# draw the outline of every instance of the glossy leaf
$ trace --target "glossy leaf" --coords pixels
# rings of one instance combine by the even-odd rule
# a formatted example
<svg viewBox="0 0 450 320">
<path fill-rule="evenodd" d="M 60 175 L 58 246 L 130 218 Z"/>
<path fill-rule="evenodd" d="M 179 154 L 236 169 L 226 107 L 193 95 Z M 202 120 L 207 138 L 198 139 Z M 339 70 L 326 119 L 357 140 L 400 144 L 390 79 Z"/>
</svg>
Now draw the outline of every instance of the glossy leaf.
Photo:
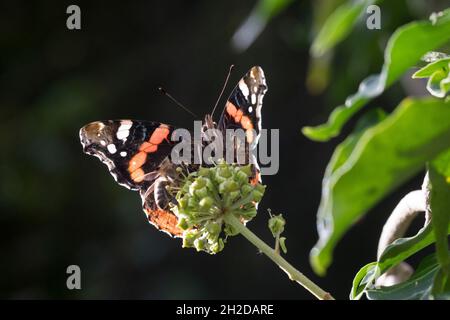
<svg viewBox="0 0 450 320">
<path fill-rule="evenodd" d="M 434 254 L 433 255 L 426 257 L 421 263 L 410 279 L 397 285 L 386 287 L 367 289 L 366 294 L 367 298 L 373 300 L 427 300 L 433 298 L 432 294 L 432 290 L 434 279 L 440 267 Z"/>
<path fill-rule="evenodd" d="M 450 58 L 448 57 L 433 62 L 427 65 L 413 74 L 412 78 L 429 78 L 427 84 L 427 90 L 433 95 L 437 97 L 443 98 L 450 90 Z"/>
<path fill-rule="evenodd" d="M 311 56 L 318 57 L 322 56 L 347 37 L 358 20 L 368 6 L 376 2 L 373 0 L 363 0 L 355 2 L 353 1 L 348 1 L 340 6 L 328 17 L 313 43 L 311 47 Z"/>
<path fill-rule="evenodd" d="M 446 57 L 448 58 L 443 58 L 432 62 L 428 64 L 414 73 L 412 77 L 413 78 L 415 79 L 420 78 L 427 78 L 431 76 L 437 71 L 438 71 L 442 69 L 448 69 L 450 61 L 450 57 Z"/>
<path fill-rule="evenodd" d="M 372 284 L 376 276 L 377 268 L 377 262 L 373 262 L 368 264 L 361 268 L 355 276 L 352 285 L 352 289 L 350 295 L 350 299 L 355 300 L 360 299 L 365 292 L 366 288 Z"/>
<path fill-rule="evenodd" d="M 363 215 L 374 205 L 391 191 L 424 168 L 425 163 L 450 147 L 450 103 L 442 100 L 430 99 L 405 99 L 390 116 L 378 124 L 365 131 L 352 147 L 351 139 L 346 139 L 336 150 L 327 168 L 323 182 L 322 197 L 318 213 L 318 226 L 319 240 L 311 252 L 311 262 L 314 269 L 318 274 L 324 274 L 332 259 L 332 252 L 337 243 L 345 232 Z"/>
<path fill-rule="evenodd" d="M 450 225 L 450 177 L 448 176 L 449 164 L 449 152 L 448 152 L 439 157 L 428 166 L 430 186 L 430 204 L 432 215 L 432 221 L 434 232 L 436 235 L 436 255 L 441 268 L 439 275 L 436 279 L 433 289 L 433 294 L 438 295 L 445 292 L 450 284 L 449 275 L 450 277 L 450 258 L 448 250 L 448 243 L 447 230 Z"/>
<path fill-rule="evenodd" d="M 418 62 L 424 54 L 437 48 L 447 43 L 450 39 L 450 9 L 446 9 L 437 19 L 433 19 L 429 21 L 423 21 L 413 22 L 398 28 L 390 38 L 385 51 L 383 68 L 380 74 L 370 76 L 361 82 L 357 93 L 347 98 L 345 104 L 334 109 L 329 118 L 327 123 L 314 127 L 304 127 L 302 131 L 308 138 L 318 141 L 326 141 L 338 135 L 346 122 L 358 111 L 367 104 L 370 100 L 379 95 L 388 87 L 400 78 L 407 70 Z"/>
<path fill-rule="evenodd" d="M 428 222 L 428 225 L 419 230 L 419 231 L 415 236 L 406 238 L 400 238 L 396 240 L 385 249 L 377 262 L 373 262 L 361 268 L 359 272 L 355 276 L 352 289 L 350 296 L 351 299 L 359 299 L 365 291 L 365 289 L 370 288 L 377 278 L 388 270 L 404 261 L 426 247 L 434 243 L 436 240 L 432 224 Z M 447 230 L 447 235 L 450 235 L 450 225 Z M 366 281 L 362 281 L 363 278 Z"/>
<path fill-rule="evenodd" d="M 415 236 L 407 238 L 401 238 L 396 240 L 385 249 L 378 262 L 373 262 L 360 269 L 354 279 L 352 290 L 350 296 L 351 299 L 359 299 L 365 291 L 378 277 L 391 268 L 397 265 L 429 245 L 435 242 L 436 239 L 432 223 L 430 223 L 420 230 Z M 450 174 L 450 152 L 446 151 L 432 162 L 439 163 L 439 167 L 447 174 Z M 439 276 L 437 273 L 434 286 L 438 283 L 441 287 L 446 288 L 448 282 L 440 270 Z M 450 233 L 450 225 L 447 225 L 447 228 L 444 232 L 445 239 Z M 442 295 L 442 291 L 449 291 L 447 290 L 442 290 L 437 295 Z"/>
</svg>

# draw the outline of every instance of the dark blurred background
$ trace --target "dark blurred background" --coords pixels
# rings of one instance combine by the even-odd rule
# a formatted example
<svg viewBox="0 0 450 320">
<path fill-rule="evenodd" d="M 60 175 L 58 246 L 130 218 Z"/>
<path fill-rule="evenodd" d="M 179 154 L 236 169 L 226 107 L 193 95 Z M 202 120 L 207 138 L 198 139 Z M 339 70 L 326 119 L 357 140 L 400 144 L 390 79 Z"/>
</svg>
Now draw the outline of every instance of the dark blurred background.
<svg viewBox="0 0 450 320">
<path fill-rule="evenodd" d="M 414 19 L 426 19 L 431 12 L 444 8 L 448 1 L 382 1 L 382 29 L 372 31 L 359 24 L 349 38 L 339 45 L 327 68 L 329 78 L 326 85 L 316 86 L 307 80 L 310 69 L 309 46 L 324 14 L 343 1 L 294 1 L 270 21 L 247 50 L 235 50 L 231 38 L 252 11 L 256 1 L 109 1 L 83 2 L 17 1 L 0 4 L 1 60 L 0 91 L 0 298 L 41 298 L 236 299 L 312 299 L 304 289 L 289 281 L 285 274 L 242 237 L 231 238 L 222 254 L 213 256 L 182 248 L 180 239 L 172 239 L 148 224 L 142 211 L 139 195 L 116 184 L 104 165 L 97 160 L 82 153 L 78 132 L 80 127 L 93 120 L 127 118 L 155 120 L 188 128 L 192 127 L 192 117 L 156 91 L 159 84 L 199 116 L 210 112 L 220 91 L 230 64 L 236 65 L 231 77 L 232 86 L 254 64 L 264 68 L 269 87 L 263 106 L 263 128 L 280 128 L 280 169 L 277 175 L 263 178 L 268 187 L 258 215 L 248 226 L 266 241 L 274 241 L 267 227 L 267 207 L 286 216 L 287 260 L 338 298 L 347 299 L 353 277 L 360 267 L 375 259 L 377 240 L 385 219 L 403 194 L 420 186 L 422 177 L 418 176 L 374 208 L 341 241 L 335 252 L 335 260 L 325 278 L 316 277 L 308 264 L 309 251 L 316 241 L 315 216 L 320 199 L 322 175 L 334 148 L 344 135 L 328 143 L 313 143 L 301 135 L 301 126 L 324 122 L 329 112 L 355 90 L 363 78 L 380 70 L 386 41 L 395 28 Z M 411 89 L 404 80 L 370 105 L 390 111 Z M 82 272 L 82 291 L 66 289 L 66 267 L 72 264 L 80 265 Z M 68 30 L 66 9 L 71 3 L 81 6 L 81 30 Z M 352 122 L 345 129 L 345 133 L 351 132 Z"/>
</svg>

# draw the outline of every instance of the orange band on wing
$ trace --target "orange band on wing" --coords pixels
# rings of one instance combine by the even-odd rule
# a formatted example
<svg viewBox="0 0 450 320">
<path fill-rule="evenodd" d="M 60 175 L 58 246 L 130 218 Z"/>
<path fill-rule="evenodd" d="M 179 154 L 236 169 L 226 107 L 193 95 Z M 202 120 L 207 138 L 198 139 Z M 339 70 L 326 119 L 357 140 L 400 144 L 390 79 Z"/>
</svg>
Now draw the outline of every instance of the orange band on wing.
<svg viewBox="0 0 450 320">
<path fill-rule="evenodd" d="M 164 125 L 161 125 L 161 126 L 155 129 L 151 136 L 148 142 L 154 145 L 158 145 L 164 141 L 166 139 L 167 139 L 170 132 L 169 128 Z"/>
<path fill-rule="evenodd" d="M 147 154 L 146 152 L 142 151 L 140 151 L 140 152 L 133 156 L 130 161 L 128 166 L 128 170 L 131 174 L 132 173 L 138 169 L 146 162 Z"/>
<path fill-rule="evenodd" d="M 145 172 L 140 168 L 138 168 L 130 174 L 130 175 L 133 180 L 134 181 L 138 183 L 139 182 L 143 181 L 145 176 Z"/>
<path fill-rule="evenodd" d="M 234 104 L 229 101 L 227 101 L 226 106 L 226 111 L 230 117 L 235 118 L 236 115 L 238 110 Z"/>
<path fill-rule="evenodd" d="M 142 151 L 146 153 L 152 153 L 157 151 L 158 149 L 158 145 L 147 142 L 145 142 L 140 146 L 139 151 Z"/>
<path fill-rule="evenodd" d="M 226 111 L 229 116 L 233 118 L 236 123 L 240 123 L 243 128 L 247 130 L 250 129 L 254 129 L 253 123 L 249 117 L 245 115 L 244 114 L 242 110 L 237 108 L 234 104 L 229 101 L 226 104 Z"/>
<path fill-rule="evenodd" d="M 156 152 L 158 149 L 158 145 L 162 143 L 163 141 L 168 139 L 168 136 L 170 132 L 169 128 L 163 124 L 156 128 L 153 132 L 148 141 L 142 143 L 139 148 L 139 152 L 131 158 L 128 167 L 128 171 L 133 181 L 138 182 L 144 181 L 145 173 L 141 168 L 145 163 L 147 159 L 147 154 Z"/>
</svg>

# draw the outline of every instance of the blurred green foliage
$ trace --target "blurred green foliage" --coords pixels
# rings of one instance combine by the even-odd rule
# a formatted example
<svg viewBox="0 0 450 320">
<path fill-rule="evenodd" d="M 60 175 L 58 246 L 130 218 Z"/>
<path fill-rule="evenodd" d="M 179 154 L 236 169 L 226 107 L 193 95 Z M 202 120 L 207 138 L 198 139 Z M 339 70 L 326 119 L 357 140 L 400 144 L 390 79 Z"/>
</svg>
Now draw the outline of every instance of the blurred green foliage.
<svg viewBox="0 0 450 320">
<path fill-rule="evenodd" d="M 449 175 L 437 173 L 434 164 L 439 163 L 440 168 L 447 168 L 449 164 L 447 154 L 450 147 L 450 99 L 420 99 L 406 98 L 393 113 L 377 124 L 363 129 L 363 133 L 352 134 L 337 147 L 328 165 L 323 182 L 322 199 L 317 216 L 319 240 L 311 252 L 311 263 L 317 273 L 324 275 L 332 260 L 333 249 L 344 233 L 386 195 L 426 167 L 429 162 L 430 182 L 430 209 L 433 214 L 432 224 L 423 229 L 413 239 L 397 242 L 384 250 L 391 253 L 400 250 L 390 267 L 396 265 L 412 253 L 430 243 L 430 232 L 427 228 L 433 227 L 436 245 L 436 253 L 440 266 L 427 281 L 423 288 L 428 294 L 412 293 L 414 282 L 408 282 L 395 288 L 376 291 L 384 294 L 374 295 L 374 281 L 387 270 L 382 268 L 382 261 L 390 255 L 383 253 L 377 263 L 368 264 L 359 271 L 354 279 L 351 298 L 359 298 L 364 293 L 370 298 L 406 298 L 416 297 L 429 298 L 446 295 L 450 292 L 449 277 L 448 234 L 450 218 L 450 205 L 447 200 L 450 190 Z M 334 109 L 326 124 L 316 127 L 305 127 L 302 132 L 312 140 L 326 141 L 338 135 L 346 122 L 371 100 L 380 95 L 411 68 L 433 50 L 437 50 L 450 43 L 450 9 L 431 14 L 429 21 L 412 22 L 397 29 L 390 38 L 385 50 L 384 63 L 381 74 L 368 76 L 360 85 L 357 93 L 347 98 L 345 104 Z M 349 1 L 335 10 L 329 17 L 311 47 L 311 53 L 316 57 L 324 54 L 350 33 L 351 28 L 368 3 Z M 448 63 L 446 54 L 437 54 L 445 57 L 417 71 L 413 78 L 429 77 L 427 88 L 432 95 L 443 98 L 447 91 Z M 422 277 L 422 270 L 411 279 Z"/>
</svg>

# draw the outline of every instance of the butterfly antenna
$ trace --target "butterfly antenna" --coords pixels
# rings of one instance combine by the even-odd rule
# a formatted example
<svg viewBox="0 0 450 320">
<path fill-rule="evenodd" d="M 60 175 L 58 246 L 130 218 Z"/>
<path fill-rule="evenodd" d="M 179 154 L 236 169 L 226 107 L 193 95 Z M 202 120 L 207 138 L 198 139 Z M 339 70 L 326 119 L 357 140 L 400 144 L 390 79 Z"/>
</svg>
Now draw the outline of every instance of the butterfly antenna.
<svg viewBox="0 0 450 320">
<path fill-rule="evenodd" d="M 198 116 L 193 112 L 186 107 L 178 101 L 172 96 L 163 88 L 162 87 L 158 87 L 158 91 L 162 93 L 162 94 L 166 96 L 176 104 L 184 110 L 196 118 L 198 118 Z"/>
<path fill-rule="evenodd" d="M 219 96 L 211 113 L 211 118 L 212 118 L 215 111 L 219 103 L 227 85 L 229 78 L 231 74 L 232 70 L 234 67 L 234 65 L 230 65 L 228 73 L 224 83 L 223 87 Z"/>
</svg>

